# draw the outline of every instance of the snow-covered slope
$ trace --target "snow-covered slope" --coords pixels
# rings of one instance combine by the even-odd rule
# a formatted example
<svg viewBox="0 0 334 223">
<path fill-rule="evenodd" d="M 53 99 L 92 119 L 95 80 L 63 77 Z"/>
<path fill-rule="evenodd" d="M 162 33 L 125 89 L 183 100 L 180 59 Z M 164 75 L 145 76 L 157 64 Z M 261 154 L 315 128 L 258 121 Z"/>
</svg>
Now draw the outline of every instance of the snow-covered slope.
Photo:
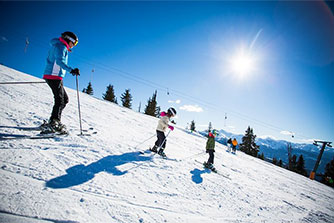
<svg viewBox="0 0 334 223">
<path fill-rule="evenodd" d="M 204 161 L 209 157 L 204 153 L 206 139 L 199 135 L 193 135 L 177 127 L 168 137 L 166 155 L 176 160 L 166 160 L 148 153 L 142 155 L 137 152 L 146 149 L 154 143 L 157 119 L 133 111 L 80 93 L 83 128 L 93 127 L 98 133 L 89 137 L 77 136 L 79 129 L 76 96 L 76 91 L 66 88 L 71 101 L 64 110 L 63 121 L 70 131 L 70 136 L 39 140 L 23 139 L 0 141 L 0 222 L 162 222 L 334 222 L 334 194 L 333 189 L 304 177 L 242 153 L 234 155 L 227 152 L 225 146 L 217 144 L 215 156 L 215 166 L 222 174 L 229 175 L 230 179 L 204 170 L 195 160 Z M 31 85 L 0 85 L 0 138 L 11 136 L 35 135 L 39 132 L 28 130 L 36 126 L 49 117 L 53 98 L 47 84 L 33 84 Z M 0 82 L 9 81 L 37 81 L 41 80 L 0 65 Z"/>
</svg>

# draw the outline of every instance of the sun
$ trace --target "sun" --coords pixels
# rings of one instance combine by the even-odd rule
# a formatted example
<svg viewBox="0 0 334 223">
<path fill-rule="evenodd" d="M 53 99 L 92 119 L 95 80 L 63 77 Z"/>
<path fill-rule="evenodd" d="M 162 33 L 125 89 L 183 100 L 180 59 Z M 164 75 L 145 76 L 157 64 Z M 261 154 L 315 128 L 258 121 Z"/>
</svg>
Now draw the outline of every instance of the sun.
<svg viewBox="0 0 334 223">
<path fill-rule="evenodd" d="M 254 69 L 254 61 L 251 55 L 243 50 L 241 50 L 233 56 L 230 60 L 231 71 L 235 74 L 242 78 L 250 74 Z"/>
</svg>

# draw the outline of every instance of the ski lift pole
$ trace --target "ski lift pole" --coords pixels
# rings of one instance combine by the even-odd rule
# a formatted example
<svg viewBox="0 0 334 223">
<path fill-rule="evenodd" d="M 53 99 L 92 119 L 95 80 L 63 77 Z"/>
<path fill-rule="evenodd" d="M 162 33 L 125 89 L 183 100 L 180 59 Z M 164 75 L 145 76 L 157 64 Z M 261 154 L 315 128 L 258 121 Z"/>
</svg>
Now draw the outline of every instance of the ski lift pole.
<svg viewBox="0 0 334 223">
<path fill-rule="evenodd" d="M 331 147 L 332 147 L 331 143 L 333 142 L 321 141 L 319 141 L 315 140 L 313 144 L 316 146 L 318 146 L 318 143 L 322 143 L 323 144 L 321 150 L 319 154 L 313 170 L 310 174 L 310 177 L 308 177 L 312 180 L 314 180 L 316 175 L 316 172 L 318 168 L 324 151 L 326 147 L 326 146 Z"/>
<path fill-rule="evenodd" d="M 83 135 L 82 130 L 81 115 L 80 107 L 79 92 L 78 75 L 76 75 L 76 84 L 77 92 L 78 108 L 79 115 L 80 131 L 80 135 Z"/>
<path fill-rule="evenodd" d="M 25 54 L 27 51 L 27 50 L 29 43 L 29 38 L 27 36 L 26 40 L 25 44 L 26 43 L 24 51 Z"/>
</svg>

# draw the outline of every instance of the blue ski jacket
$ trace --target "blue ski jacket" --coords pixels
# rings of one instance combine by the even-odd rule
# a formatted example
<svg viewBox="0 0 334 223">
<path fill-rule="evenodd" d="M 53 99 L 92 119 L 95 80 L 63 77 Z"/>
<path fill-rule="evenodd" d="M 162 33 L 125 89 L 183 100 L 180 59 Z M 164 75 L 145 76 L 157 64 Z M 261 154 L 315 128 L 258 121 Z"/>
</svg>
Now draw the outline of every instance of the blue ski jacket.
<svg viewBox="0 0 334 223">
<path fill-rule="evenodd" d="M 70 49 L 66 41 L 64 40 L 60 37 L 61 38 L 55 38 L 50 41 L 51 47 L 48 53 L 48 56 L 46 62 L 46 67 L 44 73 L 43 79 L 45 79 L 62 80 L 65 75 L 66 71 L 70 72 L 72 69 L 71 67 L 67 65 L 68 61 L 68 51 L 70 51 Z"/>
</svg>

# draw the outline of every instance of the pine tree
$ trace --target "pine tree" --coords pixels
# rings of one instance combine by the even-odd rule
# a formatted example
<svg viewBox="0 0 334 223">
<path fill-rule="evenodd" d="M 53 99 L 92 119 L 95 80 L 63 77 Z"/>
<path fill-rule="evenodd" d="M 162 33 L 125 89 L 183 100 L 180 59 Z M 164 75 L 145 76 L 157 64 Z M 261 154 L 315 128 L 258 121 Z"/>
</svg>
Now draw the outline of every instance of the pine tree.
<svg viewBox="0 0 334 223">
<path fill-rule="evenodd" d="M 262 151 L 261 155 L 258 156 L 258 158 L 264 160 L 264 153 Z"/>
<path fill-rule="evenodd" d="M 295 156 L 294 154 L 291 159 L 290 164 L 289 170 L 296 172 L 297 158 L 296 154 Z"/>
<path fill-rule="evenodd" d="M 293 169 L 292 166 L 291 162 L 292 160 L 292 153 L 293 149 L 291 143 L 289 143 L 287 144 L 288 158 L 288 168 L 289 170 Z"/>
<path fill-rule="evenodd" d="M 132 102 L 132 97 L 130 93 L 130 89 L 126 89 L 124 93 L 121 96 L 122 105 L 127 108 L 130 108 L 131 110 Z"/>
<path fill-rule="evenodd" d="M 305 162 L 303 156 L 304 155 L 300 155 L 298 160 L 296 164 L 296 172 L 302 175 L 306 176 L 307 174 L 305 167 Z"/>
<path fill-rule="evenodd" d="M 282 167 L 283 165 L 283 161 L 280 159 L 278 163 L 278 166 Z"/>
<path fill-rule="evenodd" d="M 249 126 L 246 132 L 245 136 L 242 137 L 242 142 L 239 146 L 240 150 L 244 152 L 249 155 L 256 157 L 259 150 L 259 146 L 257 145 L 256 145 L 255 141 L 256 135 L 254 135 L 253 130 L 250 126 Z"/>
<path fill-rule="evenodd" d="M 277 160 L 275 156 L 272 161 L 273 164 L 276 165 L 277 165 Z"/>
<path fill-rule="evenodd" d="M 322 179 L 322 182 L 332 187 L 334 187 L 334 182 L 333 184 L 334 178 L 334 157 L 333 160 L 332 160 L 327 164 L 325 168 L 325 172 Z"/>
<path fill-rule="evenodd" d="M 151 116 L 158 117 L 160 113 L 160 108 L 161 107 L 157 106 L 157 102 L 156 100 L 157 96 L 157 92 L 156 90 L 153 94 L 152 98 L 149 98 L 148 103 L 145 108 L 144 114 L 150 115 Z"/>
<path fill-rule="evenodd" d="M 190 129 L 191 131 L 195 131 L 196 127 L 195 125 L 195 121 L 193 119 L 191 122 Z"/>
<path fill-rule="evenodd" d="M 91 82 L 89 82 L 87 88 L 84 88 L 83 91 L 85 93 L 90 94 L 88 95 L 93 95 L 93 90 Z"/>
<path fill-rule="evenodd" d="M 213 131 L 212 130 L 212 126 L 211 122 L 209 122 L 208 131 L 209 132 Z"/>
<path fill-rule="evenodd" d="M 113 85 L 110 85 L 110 83 L 107 87 L 106 92 L 107 93 L 103 94 L 103 99 L 117 104 L 117 100 L 115 95 L 114 93 L 114 89 Z"/>
</svg>

